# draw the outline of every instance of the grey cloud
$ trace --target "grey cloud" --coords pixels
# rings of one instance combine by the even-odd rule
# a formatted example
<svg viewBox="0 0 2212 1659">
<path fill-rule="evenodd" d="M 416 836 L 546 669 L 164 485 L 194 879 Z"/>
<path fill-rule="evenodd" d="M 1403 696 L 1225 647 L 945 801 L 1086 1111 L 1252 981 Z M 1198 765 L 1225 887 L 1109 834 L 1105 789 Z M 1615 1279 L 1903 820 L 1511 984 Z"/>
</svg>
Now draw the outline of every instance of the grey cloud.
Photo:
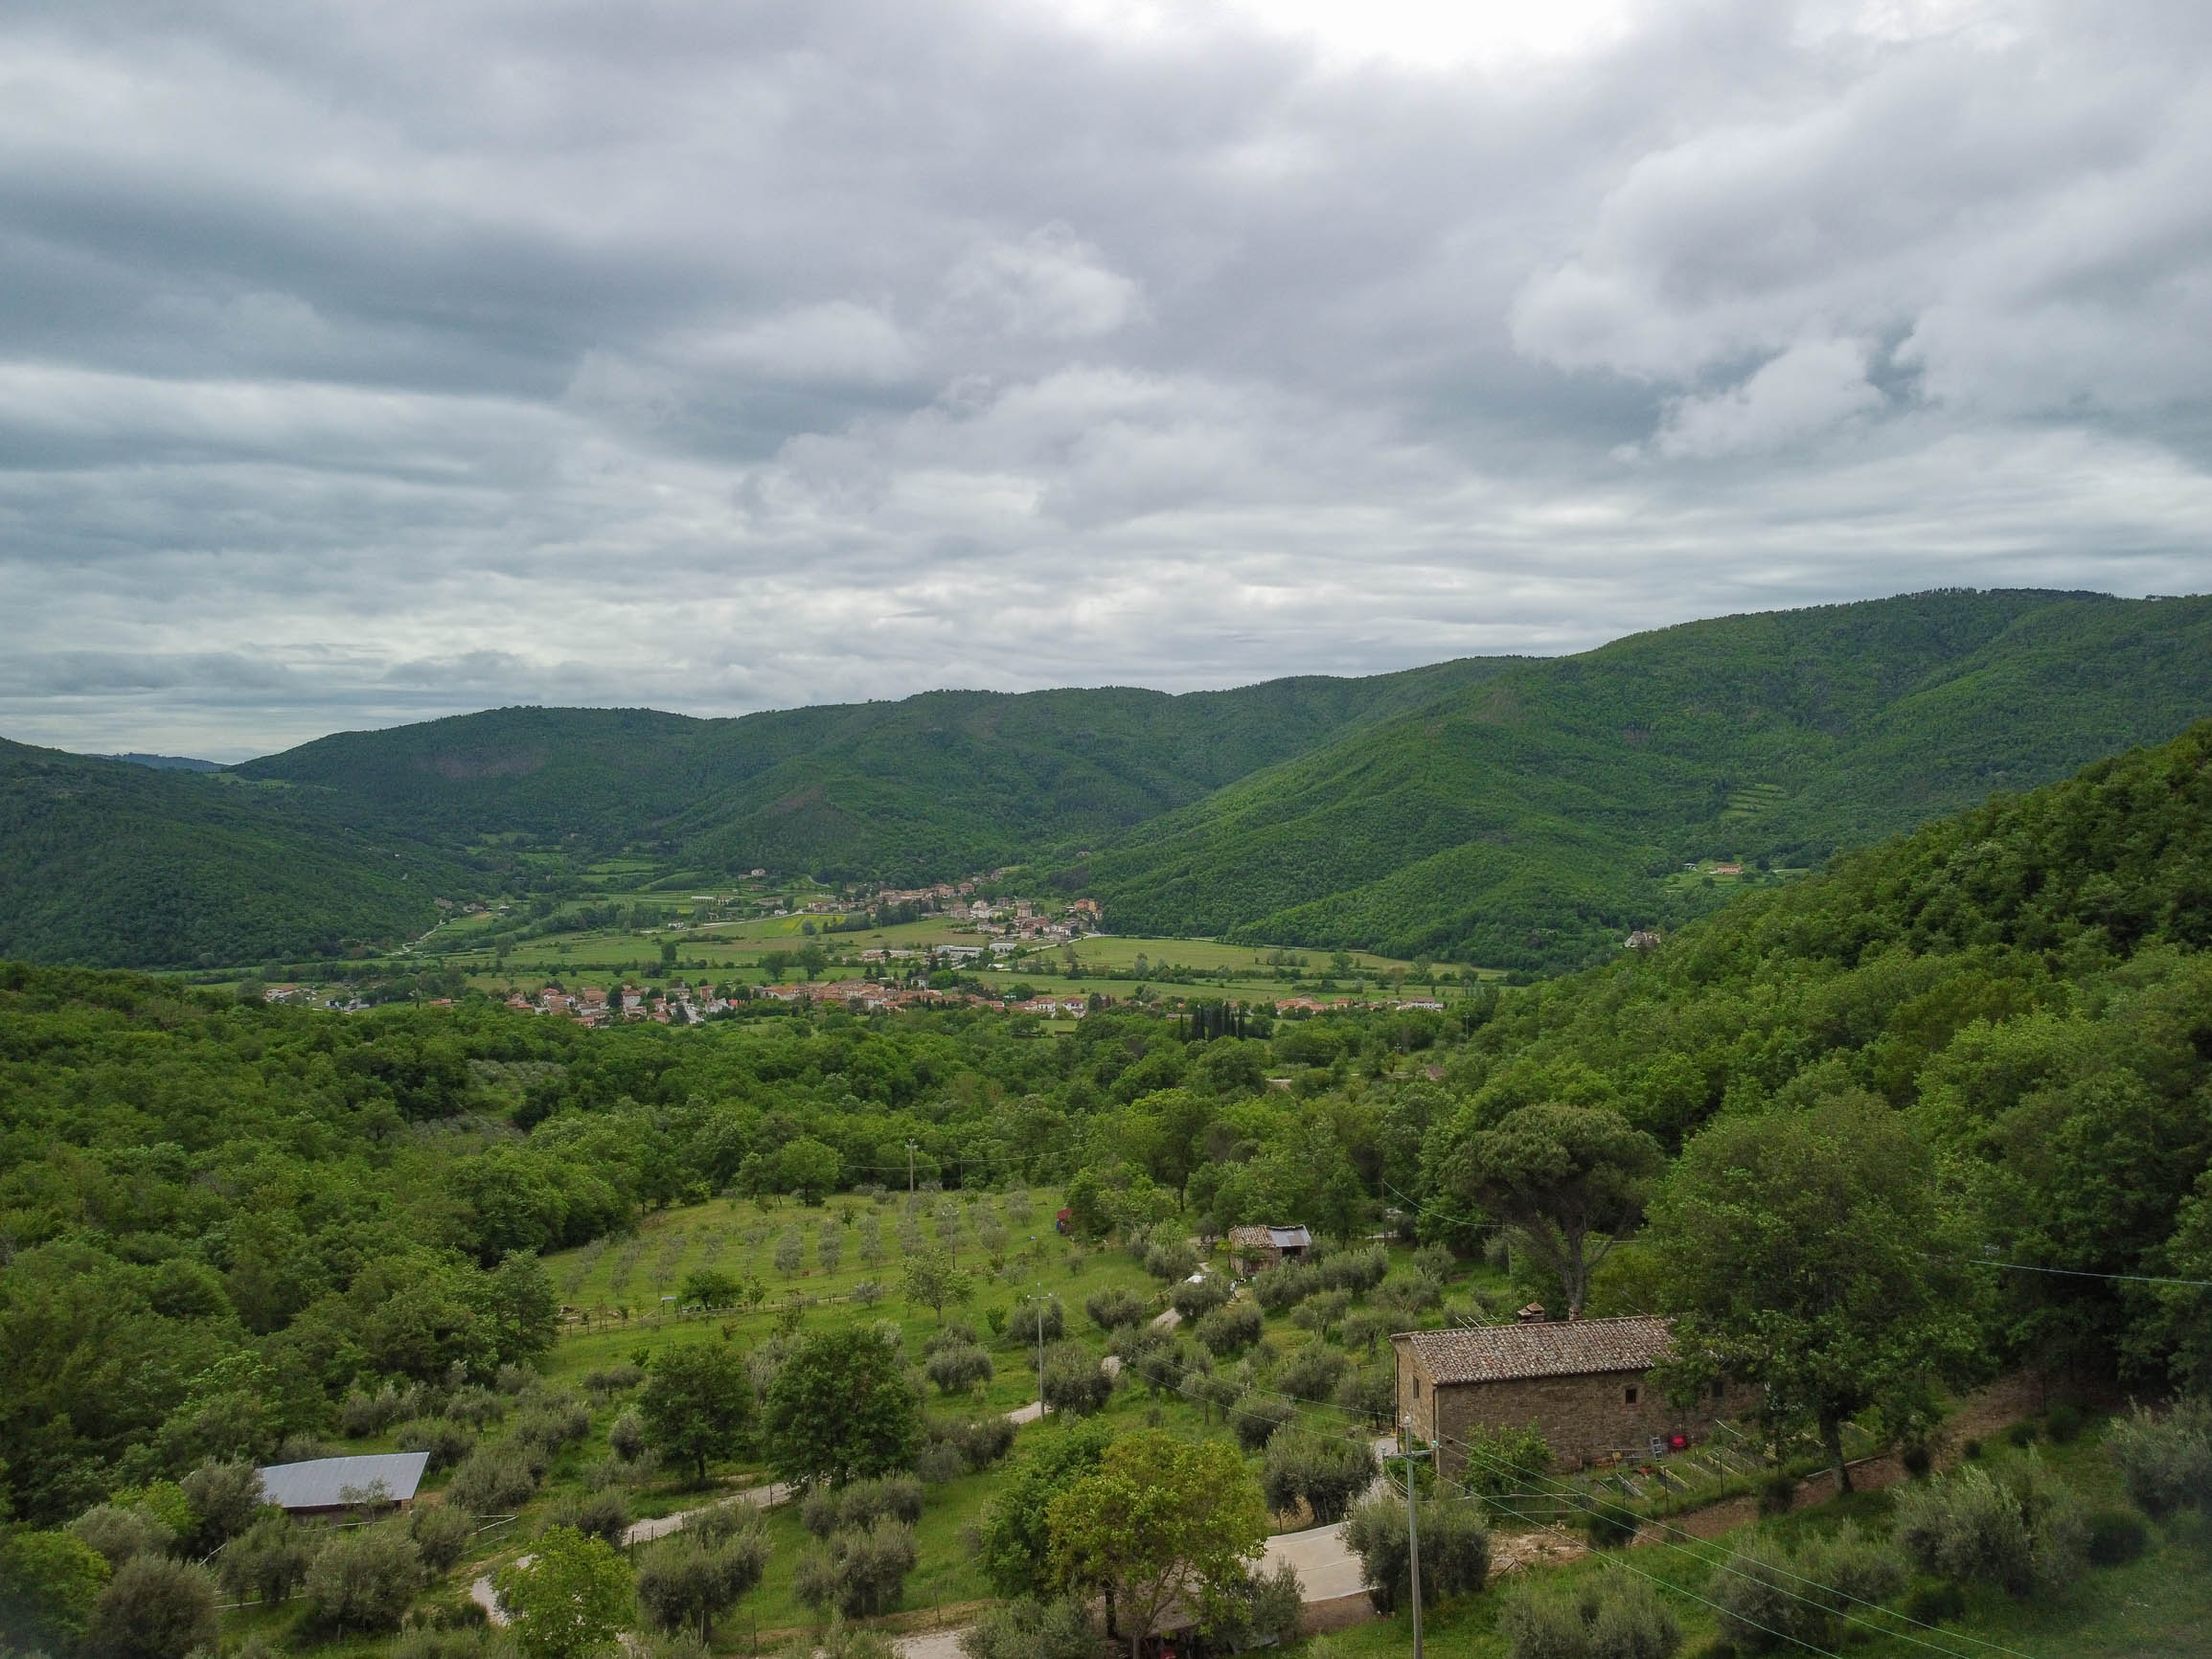
<svg viewBox="0 0 2212 1659">
<path fill-rule="evenodd" d="M 1210 7 L 1149 34 L 991 0 L 399 6 L 17 9 L 0 28 L 14 88 L 0 119 L 0 731 L 43 741 L 237 754 L 330 730 L 528 698 L 719 711 L 963 684 L 1220 684 L 1288 671 L 1369 671 L 1471 650 L 1569 650 L 1656 622 L 1957 581 L 2201 589 L 2212 510 L 2205 425 L 2212 43 L 2199 8 L 2077 5 L 1731 0 L 1633 7 L 1574 50 L 1444 64 L 1338 56 Z"/>
</svg>

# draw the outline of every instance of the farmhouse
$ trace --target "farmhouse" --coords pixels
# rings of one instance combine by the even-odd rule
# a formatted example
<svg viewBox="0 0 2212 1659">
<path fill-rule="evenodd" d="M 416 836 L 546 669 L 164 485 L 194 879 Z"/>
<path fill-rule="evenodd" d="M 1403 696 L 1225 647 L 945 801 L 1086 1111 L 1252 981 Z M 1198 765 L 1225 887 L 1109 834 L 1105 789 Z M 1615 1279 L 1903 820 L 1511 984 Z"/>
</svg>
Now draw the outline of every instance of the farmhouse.
<svg viewBox="0 0 2212 1659">
<path fill-rule="evenodd" d="M 1409 1332 L 1395 1335 L 1399 1418 L 1436 1450 L 1439 1473 L 1455 1476 L 1468 1461 L 1463 1445 L 1473 1430 L 1537 1426 L 1562 1464 L 1578 1466 L 1617 1456 L 1645 1456 L 1703 1438 L 1716 1421 L 1753 1403 L 1750 1390 L 1722 1383 L 1690 1408 L 1672 1407 L 1647 1374 L 1672 1352 L 1669 1321 L 1653 1316 L 1547 1322 L 1533 1308 L 1534 1319 L 1511 1325 Z"/>
<path fill-rule="evenodd" d="M 1302 1260 L 1311 1248 L 1311 1236 L 1306 1227 L 1241 1226 L 1230 1229 L 1228 1237 L 1234 1272 L 1243 1275 L 1289 1261 Z"/>
<path fill-rule="evenodd" d="M 412 1507 L 429 1457 L 426 1451 L 330 1458 L 260 1468 L 264 1500 L 295 1516 L 317 1517 L 340 1515 L 359 1509 L 394 1506 L 404 1511 Z"/>
</svg>

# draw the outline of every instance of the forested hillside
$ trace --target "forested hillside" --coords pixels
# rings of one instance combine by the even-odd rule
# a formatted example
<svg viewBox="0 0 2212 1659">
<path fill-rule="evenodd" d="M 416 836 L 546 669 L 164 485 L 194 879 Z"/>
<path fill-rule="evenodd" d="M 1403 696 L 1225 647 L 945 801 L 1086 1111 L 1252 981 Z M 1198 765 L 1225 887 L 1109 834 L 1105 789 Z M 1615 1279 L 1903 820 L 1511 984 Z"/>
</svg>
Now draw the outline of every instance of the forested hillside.
<svg viewBox="0 0 2212 1659">
<path fill-rule="evenodd" d="M 934 880 L 1105 838 L 1368 720 L 1414 706 L 1499 670 L 1505 660 L 1452 663 L 1367 679 L 1290 678 L 1227 692 L 1175 695 L 1120 687 L 1020 693 L 940 691 L 895 702 L 808 707 L 721 720 L 643 712 L 512 708 L 381 732 L 342 734 L 241 766 L 240 774 L 325 790 L 357 820 L 439 834 L 460 846 L 492 834 L 660 852 L 705 869 L 804 871 L 827 879 Z"/>
<path fill-rule="evenodd" d="M 341 956 L 355 941 L 384 943 L 419 933 L 436 919 L 433 898 L 483 880 L 454 858 L 407 837 L 365 834 L 288 788 L 0 742 L 0 956 L 102 965 L 228 965 L 278 956 Z"/>
<path fill-rule="evenodd" d="M 2127 743 L 2161 740 L 2212 710 L 2212 600 L 2126 602 L 2081 594 L 1946 592 L 1835 607 L 1721 619 L 1633 637 L 1580 656 L 1514 664 L 1417 712 L 1361 730 L 1145 825 L 1062 877 L 1104 900 L 1118 928 L 1470 959 L 1493 966 L 1552 970 L 1603 957 L 1628 928 L 1681 920 L 1720 898 L 1672 876 L 1690 859 L 1736 858 L 1803 866 L 1988 797 L 2046 783 Z"/>
<path fill-rule="evenodd" d="M 531 1254 L 625 1229 L 643 1210 L 718 1191 L 821 1193 L 905 1175 L 969 1186 L 1064 1180 L 1079 1229 L 1136 1234 L 1171 1216 L 1174 1233 L 1287 1217 L 1354 1239 L 1394 1209 L 1419 1237 L 1475 1252 L 1511 1211 L 1482 1208 L 1484 1136 L 1605 1131 L 1629 1155 L 1648 1133 L 1659 1161 L 1622 1191 L 1671 1195 L 1663 1161 L 1708 1137 L 1873 1122 L 1932 1160 L 1921 1202 L 1940 1207 L 1966 1283 L 1946 1316 L 1973 1339 L 1955 1375 L 2018 1361 L 2155 1386 L 2212 1375 L 2206 1293 L 2151 1281 L 2212 1277 L 2212 723 L 2167 746 L 2099 763 L 2071 783 L 1946 821 L 1695 925 L 1650 956 L 1438 1012 L 1362 1012 L 1278 1022 L 1266 1037 L 1197 1037 L 1209 1025 L 1132 1009 L 1096 1012 L 1066 1038 L 980 1011 L 860 1016 L 775 1006 L 702 1028 L 587 1030 L 483 1003 L 348 1016 L 188 997 L 161 981 L 76 970 L 7 968 L 0 997 L 0 1458 L 16 1512 L 52 1522 L 121 1486 L 324 1429 L 349 1387 L 483 1374 L 551 1340 L 552 1291 Z M 1620 1251 L 1594 1284 L 1597 1307 L 1665 1306 L 1679 1289 L 1636 1251 Z M 1526 1294 L 1557 1296 L 1539 1259 L 1515 1251 Z"/>
</svg>

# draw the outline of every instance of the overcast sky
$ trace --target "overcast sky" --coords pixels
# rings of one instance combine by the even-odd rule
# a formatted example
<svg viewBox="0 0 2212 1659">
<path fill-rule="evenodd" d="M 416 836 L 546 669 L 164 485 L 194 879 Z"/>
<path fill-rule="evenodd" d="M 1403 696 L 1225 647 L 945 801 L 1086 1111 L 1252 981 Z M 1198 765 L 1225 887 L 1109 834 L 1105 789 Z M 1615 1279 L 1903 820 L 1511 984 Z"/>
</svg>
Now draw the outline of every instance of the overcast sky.
<svg viewBox="0 0 2212 1659">
<path fill-rule="evenodd" d="M 78 749 L 152 748 L 231 760 L 325 733 L 505 703 L 627 703 L 710 714 L 962 686 L 1224 686 L 1293 671 L 1369 672 L 1475 652 L 1561 651 L 1695 616 L 1959 584 L 2201 592 L 2212 535 L 2212 11 L 2200 0 L 2028 5 L 1941 0 L 1471 0 L 666 2 L 31 0 L 0 26 L 0 735 Z"/>
</svg>

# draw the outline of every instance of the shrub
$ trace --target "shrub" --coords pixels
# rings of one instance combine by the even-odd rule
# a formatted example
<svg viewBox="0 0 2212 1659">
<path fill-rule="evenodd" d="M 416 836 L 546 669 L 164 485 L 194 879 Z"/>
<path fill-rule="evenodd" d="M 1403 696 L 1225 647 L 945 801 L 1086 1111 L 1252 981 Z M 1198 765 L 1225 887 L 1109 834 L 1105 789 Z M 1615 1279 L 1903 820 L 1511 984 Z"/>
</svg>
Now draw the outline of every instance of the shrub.
<svg viewBox="0 0 2212 1659">
<path fill-rule="evenodd" d="M 619 1490 L 604 1488 L 564 1499 L 548 1512 L 540 1531 L 562 1527 L 572 1528 L 583 1535 L 600 1537 L 616 1549 L 624 1546 L 629 1522 L 627 1501 Z"/>
<path fill-rule="evenodd" d="M 1120 1327 L 1140 1323 L 1147 1315 L 1146 1302 L 1126 1286 L 1116 1285 L 1094 1294 L 1084 1301 L 1085 1314 L 1099 1329 L 1109 1333 Z"/>
<path fill-rule="evenodd" d="M 1264 1270 L 1255 1276 L 1251 1285 L 1252 1294 L 1264 1310 L 1270 1313 L 1282 1312 L 1295 1307 L 1316 1288 L 1311 1271 L 1296 1264 L 1285 1264 Z"/>
<path fill-rule="evenodd" d="M 1071 1599 L 1045 1601 L 1022 1598 L 992 1607 L 977 1623 L 960 1635 L 960 1647 L 969 1659 L 1093 1659 L 1099 1646 L 1083 1604 Z"/>
<path fill-rule="evenodd" d="M 1257 1451 L 1266 1446 L 1278 1430 L 1295 1415 L 1293 1406 L 1287 1400 L 1256 1392 L 1246 1392 L 1237 1398 L 1228 1408 L 1229 1420 L 1239 1441 L 1246 1451 Z"/>
<path fill-rule="evenodd" d="M 1369 1443 L 1289 1430 L 1275 1434 L 1267 1443 L 1262 1489 L 1270 1511 L 1287 1515 L 1303 1504 L 1310 1509 L 1315 1525 L 1330 1525 L 1341 1520 L 1353 1502 L 1373 1483 L 1378 1470 L 1373 1449 Z"/>
<path fill-rule="evenodd" d="M 1667 1659 L 1679 1648 L 1681 1638 L 1677 1623 L 1648 1582 L 1615 1569 L 1586 1578 L 1562 1588 L 1518 1587 L 1500 1611 L 1498 1628 L 1507 1641 L 1510 1659 Z"/>
<path fill-rule="evenodd" d="M 633 1462 L 647 1449 L 648 1436 L 644 1419 L 633 1405 L 626 1408 L 609 1424 L 607 1443 L 616 1456 L 626 1462 Z"/>
<path fill-rule="evenodd" d="M 349 1391 L 337 1409 L 340 1430 L 349 1440 L 378 1436 L 395 1423 L 422 1415 L 422 1390 L 415 1384 L 402 1390 L 387 1379 L 374 1396 L 356 1387 Z"/>
<path fill-rule="evenodd" d="M 1186 1280 L 1176 1284 L 1170 1298 L 1172 1307 L 1186 1321 L 1197 1321 L 1229 1302 L 1231 1293 L 1225 1281 L 1214 1274 L 1194 1281 Z"/>
<path fill-rule="evenodd" d="M 546 1395 L 533 1400 L 518 1412 L 509 1438 L 519 1444 L 538 1447 L 552 1457 L 568 1445 L 582 1442 L 590 1432 L 589 1412 L 580 1399 L 564 1395 Z"/>
<path fill-rule="evenodd" d="M 2015 1448 L 2025 1448 L 2033 1444 L 2038 1436 L 2037 1425 L 2031 1421 L 2024 1420 L 2012 1424 L 2006 1431 L 2006 1439 Z"/>
<path fill-rule="evenodd" d="M 1323 1336 L 1334 1330 L 1349 1310 L 1351 1299 L 1347 1292 L 1340 1290 L 1318 1291 L 1305 1300 L 1290 1315 L 1291 1324 Z"/>
<path fill-rule="evenodd" d="M 1490 1566 L 1489 1536 L 1472 1506 L 1425 1499 L 1419 1501 L 1419 1516 L 1423 1605 L 1429 1605 L 1457 1595 L 1481 1590 Z M 1355 1504 L 1345 1524 L 1345 1542 L 1361 1558 L 1364 1580 L 1377 1610 L 1386 1614 L 1408 1602 L 1410 1585 L 1407 1518 L 1404 1503 L 1380 1492 Z"/>
<path fill-rule="evenodd" d="M 1260 1339 L 1264 1329 L 1264 1316 L 1259 1307 L 1250 1299 L 1239 1299 L 1205 1314 L 1197 1324 L 1195 1335 L 1201 1344 L 1218 1356 L 1226 1356 L 1242 1351 Z"/>
<path fill-rule="evenodd" d="M 1011 1340 L 1033 1347 L 1040 1340 L 1048 1343 L 1060 1340 L 1065 1332 L 1065 1313 L 1063 1304 L 1057 1298 L 1035 1299 L 1016 1305 L 1009 1316 L 1008 1333 Z"/>
<path fill-rule="evenodd" d="M 1382 1245 L 1372 1245 L 1363 1249 L 1340 1251 L 1326 1257 L 1312 1268 L 1314 1283 L 1320 1289 L 1357 1295 L 1363 1294 L 1382 1284 L 1389 1270 L 1389 1257 Z"/>
<path fill-rule="evenodd" d="M 2143 1553 L 2147 1543 L 2147 1530 L 2141 1517 L 2132 1511 L 2108 1508 L 2096 1511 L 2087 1517 L 2087 1557 L 2094 1565 L 2107 1567 L 2124 1564 L 2136 1558 Z"/>
<path fill-rule="evenodd" d="M 1759 1485 L 1757 1498 L 1758 1512 L 1763 1516 L 1771 1517 L 1786 1513 L 1794 1506 L 1797 1484 L 1794 1476 L 1779 1470 L 1763 1477 Z"/>
<path fill-rule="evenodd" d="M 434 1471 L 453 1466 L 466 1458 L 476 1443 L 476 1435 L 464 1424 L 449 1418 L 439 1417 L 415 1420 L 402 1425 L 398 1432 L 397 1443 L 402 1451 L 422 1451 L 428 1454 L 428 1469 Z"/>
<path fill-rule="evenodd" d="M 1012 1449 L 1015 1437 L 1015 1426 L 1002 1415 L 990 1416 L 933 1423 L 928 1427 L 932 1437 L 956 1448 L 969 1467 L 978 1470 L 988 1468 L 1005 1457 Z"/>
<path fill-rule="evenodd" d="M 2027 1463 L 2002 1482 L 1979 1467 L 1962 1468 L 1942 1479 L 1902 1492 L 1895 1507 L 1897 1543 L 1915 1565 L 1931 1575 L 1998 1588 L 2018 1599 L 2068 1582 L 2087 1556 L 2087 1520 L 2072 1492 Z"/>
<path fill-rule="evenodd" d="M 1933 1448 L 1924 1441 L 1916 1441 L 1905 1445 L 1901 1453 L 1901 1464 L 1906 1475 L 1914 1479 L 1924 1479 L 1931 1472 L 1933 1466 Z"/>
<path fill-rule="evenodd" d="M 180 1485 L 198 1521 L 194 1537 L 194 1548 L 202 1553 L 214 1550 L 251 1528 L 263 1506 L 262 1483 L 258 1469 L 248 1462 L 207 1462 L 185 1476 Z"/>
<path fill-rule="evenodd" d="M 1632 1542 L 1640 1527 L 1640 1519 L 1627 1505 L 1626 1500 L 1592 1493 L 1585 1496 L 1578 1503 L 1583 1529 L 1593 1549 L 1624 1547 Z"/>
<path fill-rule="evenodd" d="M 1552 1468 L 1553 1453 L 1540 1430 L 1532 1422 L 1522 1428 L 1471 1429 L 1466 1437 L 1467 1457 L 1463 1483 L 1468 1490 L 1485 1498 L 1514 1499 L 1537 1489 Z"/>
<path fill-rule="evenodd" d="M 494 1391 L 476 1384 L 457 1391 L 447 1399 L 443 1416 L 481 1430 L 503 1421 L 508 1410 L 507 1398 Z M 617 1373 L 628 1374 L 632 1381 L 642 1375 L 637 1367 L 626 1364 L 607 1371 L 589 1374 L 584 1380 L 587 1389 L 595 1389 L 596 1380 L 611 1377 Z"/>
<path fill-rule="evenodd" d="M 2155 1520 L 2187 1507 L 2212 1513 L 2212 1402 L 2183 1402 L 2161 1420 L 2139 1407 L 2113 1425 L 2105 1444 L 2133 1502 Z"/>
<path fill-rule="evenodd" d="M 118 1569 L 140 1556 L 157 1557 L 165 1555 L 176 1543 L 176 1534 L 171 1527 L 139 1508 L 103 1503 L 88 1510 L 72 1521 L 68 1529 Z"/>
<path fill-rule="evenodd" d="M 1389 1369 L 1371 1368 L 1348 1373 L 1333 1391 L 1332 1399 L 1342 1410 L 1363 1417 L 1374 1426 L 1387 1426 L 1394 1419 L 1397 1399 L 1395 1375 Z"/>
<path fill-rule="evenodd" d="M 1769 1539 L 1755 1539 L 1735 1554 L 1712 1581 L 1711 1595 L 1720 1606 L 1722 1630 L 1728 1639 L 1755 1651 L 1785 1643 L 1818 1648 L 1837 1646 L 1844 1633 L 1843 1619 L 1857 1604 L 1887 1602 L 1904 1588 L 1905 1570 L 1893 1552 L 1846 1524 L 1831 1537 L 1809 1539 L 1794 1555 Z"/>
<path fill-rule="evenodd" d="M 1946 1580 L 1917 1587 L 1907 1596 L 1902 1609 L 1905 1616 L 1921 1624 L 1934 1625 L 1963 1616 L 1967 1606 L 1967 1599 L 1962 1589 L 1954 1582 Z"/>
<path fill-rule="evenodd" d="M 513 1512 L 535 1493 L 542 1466 L 535 1465 L 524 1447 L 503 1443 L 479 1445 L 458 1468 L 446 1489 L 446 1502 L 470 1514 L 485 1516 Z"/>
<path fill-rule="evenodd" d="M 930 1356 L 924 1368 L 926 1376 L 946 1396 L 969 1392 L 990 1382 L 995 1376 L 992 1357 L 980 1346 L 953 1346 L 942 1349 Z"/>
<path fill-rule="evenodd" d="M 1047 1351 L 1043 1371 L 1043 1402 L 1051 1409 L 1076 1415 L 1087 1415 L 1103 1409 L 1110 1396 L 1113 1383 L 1094 1355 L 1077 1344 L 1063 1343 Z"/>
<path fill-rule="evenodd" d="M 510 1396 L 517 1396 L 538 1379 L 536 1373 L 526 1366 L 514 1363 L 503 1363 L 498 1367 L 494 1376 L 494 1386 L 499 1393 Z"/>
<path fill-rule="evenodd" d="M 2068 1444 L 2079 1437 L 2085 1425 L 2085 1416 L 2080 1408 L 2070 1403 L 2063 1402 L 2052 1407 L 2045 1415 L 2045 1432 L 2054 1444 Z"/>
<path fill-rule="evenodd" d="M 756 1586 L 764 1574 L 770 1549 L 755 1510 L 747 1504 L 722 1507 L 746 1511 L 752 1521 L 715 1536 L 689 1528 L 644 1550 L 637 1560 L 636 1593 L 647 1621 L 667 1631 L 696 1627 L 701 1642 L 711 1642 L 713 1620 Z"/>
<path fill-rule="evenodd" d="M 446 1504 L 418 1506 L 408 1517 L 408 1531 L 426 1571 L 433 1576 L 442 1575 L 456 1566 L 466 1554 L 474 1530 L 472 1517 Z"/>
<path fill-rule="evenodd" d="M 1144 1254 L 1143 1264 L 1148 1275 L 1164 1283 L 1171 1283 L 1184 1279 L 1196 1271 L 1197 1264 L 1197 1253 L 1186 1238 L 1176 1236 L 1163 1223 L 1160 1228 L 1155 1228 L 1152 1239 Z"/>
<path fill-rule="evenodd" d="M 223 1550 L 216 1563 L 223 1589 L 239 1600 L 256 1599 L 271 1604 L 285 1602 L 305 1579 L 311 1557 L 308 1531 L 280 1511 L 265 1514 Z"/>
<path fill-rule="evenodd" d="M 924 1445 L 916 1457 L 914 1473 L 925 1484 L 936 1486 L 957 1479 L 969 1472 L 969 1465 L 956 1446 L 939 1440 Z"/>
<path fill-rule="evenodd" d="M 946 1349 L 977 1346 L 979 1339 L 973 1327 L 962 1320 L 955 1319 L 946 1324 L 928 1337 L 924 1344 L 924 1355 L 933 1355 Z"/>
<path fill-rule="evenodd" d="M 801 1507 L 802 1526 L 818 1538 L 827 1538 L 839 1532 L 867 1528 L 885 1516 L 907 1524 L 919 1519 L 924 1503 L 921 1483 L 909 1475 L 894 1475 L 880 1479 L 855 1481 L 841 1488 L 822 1486 L 810 1489 Z"/>
<path fill-rule="evenodd" d="M 94 1659 L 182 1659 L 197 1650 L 216 1651 L 220 1632 L 215 1585 L 205 1570 L 148 1552 L 125 1559 L 97 1599 L 82 1646 Z"/>
<path fill-rule="evenodd" d="M 604 1403 L 614 1396 L 635 1387 L 645 1379 L 645 1372 L 640 1366 L 627 1362 L 619 1362 L 611 1366 L 585 1373 L 581 1384 L 596 1401 Z M 486 1394 L 486 1398 L 496 1399 L 497 1396 Z M 469 1392 L 486 1393 L 479 1390 Z"/>
<path fill-rule="evenodd" d="M 902 1593 L 904 1580 L 918 1559 L 914 1530 L 902 1522 L 884 1520 L 873 1526 L 838 1532 L 800 1559 L 794 1573 L 793 1593 L 802 1601 L 821 1611 L 835 1610 L 847 1618 L 872 1617 L 895 1609 Z"/>
<path fill-rule="evenodd" d="M 1338 1382 L 1350 1369 L 1351 1360 L 1340 1351 L 1314 1339 L 1299 1346 L 1285 1357 L 1274 1375 L 1277 1391 L 1305 1401 L 1326 1401 Z"/>
<path fill-rule="evenodd" d="M 387 1523 L 334 1532 L 316 1553 L 305 1579 L 306 1622 L 312 1627 L 328 1630 L 379 1630 L 396 1628 L 422 1578 L 420 1553 L 400 1522 Z"/>
<path fill-rule="evenodd" d="M 1272 1574 L 1248 1573 L 1241 1583 L 1210 1600 L 1204 1627 L 1213 1647 L 1233 1651 L 1294 1639 L 1302 1614 L 1303 1587 L 1292 1564 L 1282 1560 Z"/>
</svg>

